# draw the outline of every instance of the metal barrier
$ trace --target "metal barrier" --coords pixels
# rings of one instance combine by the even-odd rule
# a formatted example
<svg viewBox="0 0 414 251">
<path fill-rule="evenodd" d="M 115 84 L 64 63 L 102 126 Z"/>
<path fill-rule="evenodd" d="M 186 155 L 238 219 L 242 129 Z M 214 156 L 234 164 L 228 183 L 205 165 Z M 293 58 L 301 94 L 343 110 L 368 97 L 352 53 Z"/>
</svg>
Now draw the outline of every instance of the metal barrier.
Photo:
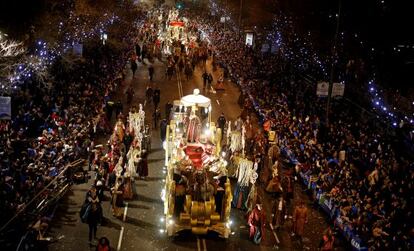
<svg viewBox="0 0 414 251">
<path fill-rule="evenodd" d="M 57 205 L 58 201 L 64 196 L 71 186 L 71 177 L 70 169 L 81 166 L 85 161 L 83 158 L 70 163 L 63 169 L 40 191 L 11 218 L 0 228 L 0 235 L 1 233 L 0 241 L 2 245 L 11 247 L 16 245 L 20 246 L 23 241 L 30 231 L 28 227 L 33 224 L 33 220 L 37 220 L 39 216 L 44 216 L 44 214 L 50 213 L 50 208 Z M 53 217 L 56 207 L 54 207 L 52 214 L 47 217 Z M 13 238 L 9 237 L 13 236 Z"/>
</svg>

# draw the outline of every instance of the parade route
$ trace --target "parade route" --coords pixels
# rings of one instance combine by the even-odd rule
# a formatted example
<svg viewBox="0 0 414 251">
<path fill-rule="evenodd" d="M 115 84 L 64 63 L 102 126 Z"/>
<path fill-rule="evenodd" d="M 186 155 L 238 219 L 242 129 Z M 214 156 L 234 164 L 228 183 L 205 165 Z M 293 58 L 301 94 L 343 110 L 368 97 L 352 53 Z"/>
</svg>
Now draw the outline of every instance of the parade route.
<svg viewBox="0 0 414 251">
<path fill-rule="evenodd" d="M 228 240 L 220 239 L 214 234 L 199 238 L 189 233 L 185 233 L 175 238 L 168 238 L 165 234 L 160 232 L 162 228 L 162 219 L 163 206 L 160 195 L 165 177 L 164 166 L 164 151 L 161 144 L 158 130 L 152 129 L 152 150 L 148 158 L 149 166 L 149 176 L 146 181 L 136 180 L 135 185 L 137 193 L 124 209 L 127 214 L 121 220 L 112 217 L 109 204 L 110 194 L 106 193 L 107 200 L 103 202 L 104 213 L 106 221 L 102 226 L 98 226 L 98 236 L 106 236 L 117 250 L 166 250 L 171 251 L 180 250 L 232 250 L 236 251 L 251 250 L 274 250 L 277 245 L 270 228 L 267 229 L 267 239 L 260 247 L 248 240 L 248 230 L 243 212 L 236 209 L 232 210 L 232 218 L 234 223 L 232 234 Z M 60 206 L 57 217 L 52 229 L 52 234 L 64 234 L 64 238 L 50 245 L 50 251 L 74 250 L 78 247 L 82 247 L 82 250 L 94 250 L 95 246 L 89 246 L 87 239 L 87 225 L 80 222 L 79 211 L 89 185 L 88 184 L 74 185 Z M 179 93 L 176 79 L 169 80 L 164 77 L 165 65 L 161 62 L 155 61 L 155 78 L 153 83 L 149 83 L 147 65 L 140 64 L 134 80 L 130 74 L 124 83 L 123 90 L 132 84 L 136 94 L 132 104 L 144 103 L 145 98 L 145 87 L 150 84 L 154 87 L 159 87 L 161 91 L 161 114 L 164 114 L 164 103 L 178 99 Z M 233 83 L 226 81 L 226 92 L 206 93 L 213 101 L 213 122 L 223 111 L 227 119 L 235 120 L 241 111 L 237 103 L 239 92 L 238 87 Z M 182 82 L 183 94 L 191 93 L 194 88 L 202 88 L 202 66 L 197 68 L 191 80 Z M 300 250 L 294 248 L 287 230 L 280 233 L 281 242 L 279 246 L 281 250 Z M 327 224 L 318 210 L 311 209 L 310 220 L 317 224 Z M 147 122 L 150 122 L 153 107 L 149 104 L 145 109 Z M 317 245 L 317 241 L 306 237 L 305 244 Z M 118 98 L 124 100 L 123 92 L 121 89 Z M 297 185 L 297 194 L 301 194 L 301 186 Z M 308 200 L 306 195 L 299 195 L 303 199 Z M 211 66 L 208 62 L 207 69 L 211 71 Z M 124 111 L 129 110 L 124 102 Z M 215 73 L 216 78 L 219 73 Z"/>
<path fill-rule="evenodd" d="M 159 127 L 152 126 L 151 150 L 148 157 L 149 175 L 146 180 L 135 180 L 134 184 L 136 192 L 133 199 L 126 203 L 122 219 L 114 218 L 111 214 L 109 191 L 105 193 L 106 199 L 102 204 L 105 219 L 101 226 L 98 226 L 98 238 L 104 236 L 108 238 L 111 244 L 117 251 L 124 250 L 146 250 L 151 251 L 165 250 L 178 251 L 195 250 L 199 251 L 216 250 L 245 251 L 250 250 L 301 250 L 290 236 L 290 223 L 279 233 L 280 243 L 278 243 L 276 233 L 267 225 L 266 230 L 266 238 L 259 247 L 249 240 L 249 229 L 246 222 L 245 212 L 233 208 L 231 219 L 233 223 L 231 235 L 228 240 L 220 239 L 216 234 L 209 234 L 205 236 L 195 236 L 190 233 L 185 232 L 174 238 L 167 237 L 163 229 L 163 203 L 160 196 L 165 180 L 164 160 L 165 156 L 160 139 Z M 212 122 L 216 120 L 223 111 L 227 120 L 235 121 L 242 111 L 237 101 L 241 91 L 236 85 L 228 80 L 224 81 L 225 91 L 203 91 L 203 84 L 202 75 L 204 71 L 211 72 L 213 76 L 214 82 L 222 75 L 221 69 L 213 70 L 210 58 L 204 67 L 202 64 L 197 65 L 192 77 L 188 80 L 177 73 L 170 81 L 165 75 L 166 68 L 165 61 L 160 61 L 156 59 L 153 64 L 154 70 L 154 81 L 149 81 L 148 68 L 150 64 L 146 59 L 138 64 L 138 69 L 133 79 L 128 63 L 126 67 L 127 74 L 122 85 L 114 99 L 123 102 L 123 113 L 127 114 L 130 108 L 126 102 L 125 90 L 131 86 L 136 93 L 130 105 L 146 104 L 144 108 L 146 124 L 152 124 L 153 105 L 146 102 L 145 91 L 148 86 L 160 89 L 160 110 L 163 119 L 165 112 L 165 104 L 178 99 L 184 95 L 191 94 L 195 88 L 201 89 L 203 94 L 212 100 Z M 95 250 L 96 240 L 91 246 L 87 240 L 88 226 L 80 221 L 79 211 L 91 183 L 75 185 L 63 200 L 60 206 L 50 234 L 57 235 L 64 235 L 64 238 L 50 245 L 50 251 L 77 250 Z M 327 226 L 320 212 L 310 207 L 310 220 L 315 224 Z M 319 240 L 314 237 L 317 233 L 313 233 L 311 238 L 305 235 L 304 244 L 307 249 L 315 248 L 318 244 Z M 303 193 L 300 185 L 296 185 L 297 194 L 310 205 L 309 200 Z M 270 195 L 262 194 L 266 199 L 265 208 L 270 212 L 272 207 Z M 99 143 L 106 144 L 107 138 L 102 136 Z M 93 177 L 94 171 L 88 174 Z M 271 213 L 267 217 L 270 221 Z"/>
</svg>

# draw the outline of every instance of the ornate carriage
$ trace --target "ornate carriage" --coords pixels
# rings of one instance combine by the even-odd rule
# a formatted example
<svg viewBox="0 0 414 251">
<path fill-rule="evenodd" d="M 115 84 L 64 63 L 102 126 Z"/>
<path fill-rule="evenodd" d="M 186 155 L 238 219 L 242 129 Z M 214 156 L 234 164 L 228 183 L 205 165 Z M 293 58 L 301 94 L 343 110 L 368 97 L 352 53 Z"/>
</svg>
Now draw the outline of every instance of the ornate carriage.
<svg viewBox="0 0 414 251">
<path fill-rule="evenodd" d="M 168 235 L 172 236 L 183 230 L 190 230 L 195 234 L 205 234 L 209 231 L 217 232 L 222 238 L 228 238 L 230 232 L 230 215 L 232 196 L 230 180 L 227 176 L 227 163 L 221 156 L 221 131 L 211 121 L 211 100 L 199 94 L 199 90 L 195 89 L 193 94 L 185 96 L 179 101 L 174 102 L 175 106 L 173 118 L 167 127 L 166 140 L 164 146 L 166 157 L 165 161 L 166 171 L 166 181 L 162 196 L 164 201 L 165 229 Z"/>
</svg>

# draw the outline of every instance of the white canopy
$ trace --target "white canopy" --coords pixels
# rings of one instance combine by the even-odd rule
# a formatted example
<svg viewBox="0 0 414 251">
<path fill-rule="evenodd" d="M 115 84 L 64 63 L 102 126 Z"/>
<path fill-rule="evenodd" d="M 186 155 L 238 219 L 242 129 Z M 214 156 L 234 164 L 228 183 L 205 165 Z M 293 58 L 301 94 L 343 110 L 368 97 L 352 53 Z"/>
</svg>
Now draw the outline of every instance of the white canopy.
<svg viewBox="0 0 414 251">
<path fill-rule="evenodd" d="M 187 95 L 181 98 L 181 103 L 185 106 L 191 106 L 196 105 L 202 107 L 209 107 L 211 103 L 211 100 L 208 98 L 202 95 L 200 95 L 200 93 L 199 89 L 194 89 L 193 94 Z"/>
</svg>

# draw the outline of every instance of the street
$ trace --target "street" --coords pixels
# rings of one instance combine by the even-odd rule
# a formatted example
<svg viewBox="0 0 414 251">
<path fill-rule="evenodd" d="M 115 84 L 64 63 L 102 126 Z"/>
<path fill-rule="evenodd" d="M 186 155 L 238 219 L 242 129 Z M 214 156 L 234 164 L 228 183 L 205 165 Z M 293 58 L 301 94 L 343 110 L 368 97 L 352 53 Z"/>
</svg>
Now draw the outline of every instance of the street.
<svg viewBox="0 0 414 251">
<path fill-rule="evenodd" d="M 309 221 L 303 239 L 303 247 L 299 245 L 299 241 L 295 238 L 290 236 L 292 229 L 292 219 L 287 219 L 287 223 L 280 229 L 274 232 L 267 224 L 264 241 L 258 246 L 249 240 L 249 228 L 247 224 L 245 212 L 236 209 L 232 209 L 232 233 L 228 240 L 221 239 L 216 235 L 210 233 L 206 236 L 196 236 L 188 232 L 184 232 L 177 236 L 172 238 L 167 237 L 163 230 L 163 203 L 160 196 L 165 180 L 164 159 L 165 155 L 160 138 L 159 130 L 152 126 L 152 149 L 148 157 L 149 175 L 146 180 L 136 180 L 134 184 L 136 192 L 133 199 L 126 202 L 122 219 L 113 217 L 111 211 L 109 190 L 105 193 L 106 199 L 102 203 L 104 219 L 97 232 L 97 238 L 104 236 L 109 239 L 111 247 L 115 250 L 196 250 L 200 251 L 215 250 L 303 250 L 317 250 L 322 233 L 328 226 L 323 214 L 310 201 L 299 181 L 295 186 L 295 193 L 294 204 L 300 200 L 304 200 L 309 208 Z M 165 105 L 168 101 L 172 102 L 180 98 L 180 91 L 184 95 L 191 94 L 195 88 L 202 90 L 202 94 L 212 99 L 212 121 L 216 121 L 219 115 L 223 112 L 227 120 L 235 121 L 242 111 L 237 102 L 241 91 L 236 85 L 228 80 L 224 82 L 225 91 L 208 92 L 203 89 L 202 75 L 205 71 L 213 73 L 213 79 L 217 80 L 222 73 L 220 68 L 213 72 L 210 58 L 206 65 L 198 64 L 192 76 L 188 81 L 184 78 L 175 74 L 170 81 L 165 74 L 166 67 L 165 63 L 156 59 L 153 65 L 155 70 L 153 82 L 149 80 L 148 71 L 149 63 L 146 59 L 138 64 L 138 69 L 133 78 L 129 63 L 126 67 L 126 77 L 113 100 L 123 102 L 123 114 L 127 114 L 130 107 L 127 103 L 125 91 L 131 86 L 135 94 L 130 106 L 142 104 L 146 101 L 145 91 L 148 86 L 160 89 L 161 93 L 160 111 L 164 119 Z M 97 245 L 88 243 L 88 226 L 80 221 L 79 212 L 95 174 L 91 170 L 88 184 L 74 185 L 59 206 L 50 233 L 59 240 L 49 245 L 51 251 L 76 250 L 94 250 Z M 264 191 L 264 187 L 260 186 L 259 193 L 264 199 L 263 203 L 266 211 L 267 219 L 270 223 L 272 217 L 273 199 Z M 146 124 L 152 124 L 153 104 L 149 103 L 144 106 Z M 108 140 L 108 136 L 102 136 L 98 143 L 105 145 Z M 257 128 L 259 126 L 254 114 L 251 115 Z"/>
<path fill-rule="evenodd" d="M 103 203 L 105 221 L 102 226 L 98 226 L 98 237 L 106 236 L 115 250 L 236 250 L 274 250 L 278 248 L 282 250 L 301 250 L 296 241 L 290 237 L 291 224 L 287 223 L 283 229 L 277 233 L 281 242 L 278 246 L 271 229 L 267 228 L 266 238 L 259 247 L 248 239 L 248 229 L 244 213 L 236 208 L 232 210 L 233 219 L 232 234 L 228 240 L 221 239 L 213 234 L 206 236 L 195 236 L 190 233 L 185 233 L 175 238 L 169 238 L 160 232 L 162 225 L 161 219 L 163 211 L 163 204 L 160 196 L 165 176 L 163 169 L 165 155 L 161 145 L 159 131 L 153 128 L 152 133 L 152 150 L 148 157 L 149 167 L 149 177 L 144 181 L 138 179 L 135 183 L 137 193 L 132 201 L 128 201 L 125 210 L 126 216 L 123 221 L 113 217 L 110 211 L 110 193 L 106 192 L 106 199 Z M 79 184 L 74 186 L 64 199 L 58 209 L 57 217 L 53 224 L 51 233 L 56 236 L 63 236 L 63 238 L 50 245 L 50 250 L 93 250 L 96 246 L 90 246 L 87 240 L 88 226 L 80 221 L 79 212 L 90 184 Z M 116 99 L 123 100 L 125 113 L 129 110 L 124 93 L 129 84 L 133 86 L 136 94 L 131 105 L 137 105 L 145 101 L 145 90 L 148 85 L 160 87 L 161 93 L 161 114 L 164 114 L 164 104 L 179 98 L 177 79 L 168 80 L 164 77 L 165 67 L 162 62 L 155 61 L 155 75 L 153 83 L 149 81 L 147 65 L 140 64 L 134 80 L 130 71 Z M 223 112 L 228 120 L 234 121 L 241 111 L 237 101 L 239 95 L 239 88 L 233 83 L 226 81 L 225 85 L 226 91 L 205 94 L 213 101 L 213 122 Z M 321 233 L 327 226 L 324 215 L 312 206 L 308 198 L 302 191 L 302 187 L 299 183 L 296 187 L 297 199 L 302 198 L 309 204 L 309 227 L 305 233 L 304 244 L 310 250 L 316 250 Z M 200 64 L 196 69 L 192 78 L 188 81 L 183 81 L 182 86 L 184 95 L 191 93 L 195 87 L 202 90 L 202 78 L 203 68 Z M 145 109 L 146 115 L 146 123 L 151 123 L 153 105 L 147 105 Z M 265 207 L 270 211 L 271 197 L 266 195 Z M 212 70 L 210 62 L 206 65 L 208 72 Z M 215 71 L 214 78 L 218 77 L 219 73 Z M 108 140 L 103 136 L 102 143 Z M 93 177 L 93 172 L 89 173 Z M 268 215 L 269 220 L 272 215 Z"/>
<path fill-rule="evenodd" d="M 254 251 L 287 250 L 343 251 L 414 250 L 412 213 L 414 177 L 414 88 L 412 76 L 414 41 L 401 27 L 410 27 L 412 16 L 406 4 L 393 1 L 350 1 L 190 0 L 31 0 L 0 1 L 0 212 L 0 246 L 7 251 L 159 251 Z"/>
</svg>

